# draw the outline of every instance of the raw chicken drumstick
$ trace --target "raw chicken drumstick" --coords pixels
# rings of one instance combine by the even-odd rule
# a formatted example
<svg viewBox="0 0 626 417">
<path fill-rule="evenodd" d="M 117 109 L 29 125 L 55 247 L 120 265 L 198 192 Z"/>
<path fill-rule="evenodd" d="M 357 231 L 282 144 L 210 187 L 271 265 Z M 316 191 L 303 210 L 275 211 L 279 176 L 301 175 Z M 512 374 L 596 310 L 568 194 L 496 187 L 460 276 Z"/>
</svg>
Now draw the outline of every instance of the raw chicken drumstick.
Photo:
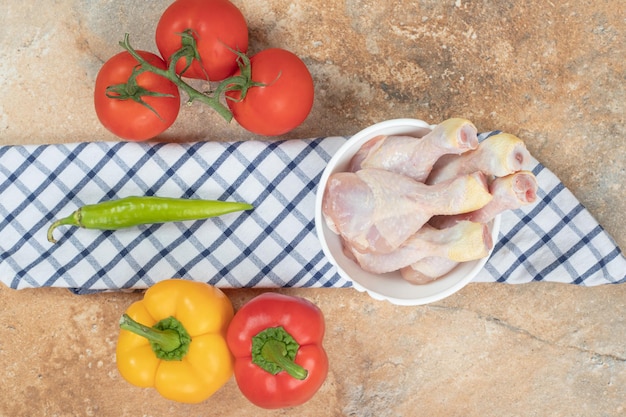
<svg viewBox="0 0 626 417">
<path fill-rule="evenodd" d="M 352 159 L 349 167 L 350 171 L 355 172 L 363 168 L 377 168 L 403 174 L 421 182 L 425 181 L 436 161 L 442 156 L 448 154 L 460 154 L 472 149 L 476 149 L 478 145 L 477 129 L 469 120 L 458 118 L 453 118 L 443 121 L 427 134 L 421 138 L 410 136 L 378 136 L 365 143 L 359 150 Z"/>
<path fill-rule="evenodd" d="M 476 149 L 460 155 L 444 155 L 436 162 L 425 183 L 432 184 L 448 180 L 457 176 L 477 171 L 481 171 L 490 176 L 502 177 L 527 168 L 531 157 L 523 141 L 514 135 L 506 133 L 501 133 L 492 136 L 481 142 Z"/>
<path fill-rule="evenodd" d="M 503 177 L 497 178 L 490 184 L 489 189 L 493 197 L 491 201 L 476 211 L 461 214 L 446 216 L 448 215 L 435 216 L 429 220 L 429 224 L 440 229 L 450 227 L 459 221 L 466 220 L 483 223 L 487 223 L 493 220 L 496 215 L 508 210 L 513 210 L 525 205 L 535 202 L 538 185 L 535 177 L 533 173 L 529 171 L 520 171 Z"/>
<path fill-rule="evenodd" d="M 460 263 L 444 257 L 433 256 L 424 258 L 410 265 L 400 269 L 400 274 L 403 279 L 413 284 L 420 285 L 426 284 L 436 280 L 454 269 Z"/>
<path fill-rule="evenodd" d="M 430 186 L 419 182 L 400 174 L 378 169 L 363 169 L 355 173 L 349 172 L 336 173 L 330 176 L 323 196 L 322 209 L 328 227 L 343 238 L 352 247 L 362 252 L 388 253 L 399 247 L 405 240 L 416 232 L 433 216 L 439 214 L 456 214 L 477 210 L 493 199 L 487 187 L 485 175 L 479 172 L 458 177 L 449 181 Z"/>
<path fill-rule="evenodd" d="M 475 260 L 486 256 L 493 245 L 492 238 L 488 227 L 484 224 L 466 221 L 462 221 L 449 228 L 440 230 L 428 225 L 424 226 L 409 238 L 398 248 L 392 252 L 383 254 L 371 253 L 362 253 L 349 246 L 344 246 L 344 253 L 356 261 L 363 270 L 375 273 L 384 273 L 398 270 L 426 257 L 439 257 L 460 262 Z"/>
<path fill-rule="evenodd" d="M 499 214 L 507 210 L 512 210 L 531 203 L 535 202 L 538 185 L 534 173 L 527 171 L 521 171 L 504 177 L 496 178 L 490 186 L 490 191 L 494 198 L 483 207 L 475 211 L 463 214 L 447 216 L 435 216 L 428 223 L 439 229 L 451 227 L 461 221 L 470 221 L 488 224 Z M 406 280 L 415 284 L 424 284 L 432 281 L 447 273 L 457 266 L 458 262 L 450 259 L 437 257 L 426 257 L 408 266 L 401 269 L 400 274 Z"/>
</svg>

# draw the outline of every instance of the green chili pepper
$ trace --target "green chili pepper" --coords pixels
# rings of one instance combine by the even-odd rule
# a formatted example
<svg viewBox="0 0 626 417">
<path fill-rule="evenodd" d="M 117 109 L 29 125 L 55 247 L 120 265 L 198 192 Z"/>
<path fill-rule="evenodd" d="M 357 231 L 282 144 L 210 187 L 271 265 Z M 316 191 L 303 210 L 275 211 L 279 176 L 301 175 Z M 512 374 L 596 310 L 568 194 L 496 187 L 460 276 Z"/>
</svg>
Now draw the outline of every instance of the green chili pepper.
<svg viewBox="0 0 626 417">
<path fill-rule="evenodd" d="M 89 229 L 108 230 L 113 230 L 147 224 L 171 222 L 204 219 L 238 211 L 254 209 L 252 205 L 246 203 L 209 200 L 197 200 L 147 196 L 134 196 L 90 205 L 86 205 L 78 209 L 69 216 L 54 222 L 48 230 L 47 237 L 52 244 L 57 242 L 53 236 L 53 232 L 59 225 L 70 225 Z"/>
</svg>

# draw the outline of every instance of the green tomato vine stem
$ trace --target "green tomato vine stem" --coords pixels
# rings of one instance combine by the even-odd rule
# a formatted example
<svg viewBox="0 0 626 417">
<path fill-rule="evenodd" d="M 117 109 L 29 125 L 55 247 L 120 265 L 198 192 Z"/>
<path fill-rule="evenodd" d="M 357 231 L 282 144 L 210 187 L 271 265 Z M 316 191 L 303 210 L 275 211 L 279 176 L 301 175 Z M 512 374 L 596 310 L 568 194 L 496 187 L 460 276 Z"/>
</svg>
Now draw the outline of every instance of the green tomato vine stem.
<svg viewBox="0 0 626 417">
<path fill-rule="evenodd" d="M 190 59 L 198 59 L 198 54 L 195 46 L 195 42 L 183 42 L 183 47 L 171 56 L 167 69 L 161 69 L 151 64 L 138 54 L 136 50 L 131 46 L 128 33 L 124 35 L 124 40 L 120 42 L 120 46 L 128 52 L 137 60 L 142 71 L 148 71 L 163 77 L 175 84 L 178 88 L 187 94 L 189 104 L 195 101 L 201 102 L 211 107 L 229 123 L 233 116 L 229 108 L 220 102 L 221 95 L 227 91 L 236 90 L 242 91 L 242 99 L 249 88 L 253 86 L 263 86 L 264 84 L 256 83 L 251 80 L 250 62 L 248 57 L 244 54 L 238 51 L 234 51 L 238 56 L 238 64 L 240 67 L 242 75 L 233 76 L 220 82 L 216 89 L 212 93 L 204 93 L 197 90 L 182 79 L 182 76 L 176 73 L 176 65 L 179 60 L 183 58 Z M 188 31 L 181 34 L 185 39 L 194 38 Z M 121 96 L 111 98 L 129 99 Z M 134 99 L 145 105 L 145 101 Z M 188 60 L 186 69 L 191 64 Z"/>
</svg>

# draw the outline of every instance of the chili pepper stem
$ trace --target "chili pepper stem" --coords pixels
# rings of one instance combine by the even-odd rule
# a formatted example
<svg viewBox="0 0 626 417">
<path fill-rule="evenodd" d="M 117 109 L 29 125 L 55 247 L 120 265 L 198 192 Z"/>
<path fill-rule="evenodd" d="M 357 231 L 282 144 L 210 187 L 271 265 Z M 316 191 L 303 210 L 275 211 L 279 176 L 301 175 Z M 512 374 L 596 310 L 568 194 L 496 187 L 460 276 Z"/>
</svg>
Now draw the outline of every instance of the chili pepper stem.
<svg viewBox="0 0 626 417">
<path fill-rule="evenodd" d="M 121 329 L 126 330 L 146 338 L 150 343 L 154 352 L 160 359 L 171 360 L 180 360 L 187 352 L 191 339 L 180 321 L 172 317 L 163 320 L 152 327 L 149 327 L 137 322 L 125 313 L 121 318 L 119 324 Z"/>
<path fill-rule="evenodd" d="M 305 379 L 309 372 L 301 366 L 297 364 L 286 356 L 286 352 L 285 343 L 275 340 L 267 340 L 263 346 L 261 353 L 268 361 L 272 361 L 278 365 L 291 376 L 299 380 Z"/>
<path fill-rule="evenodd" d="M 47 238 L 49 242 L 53 243 L 57 243 L 57 240 L 54 238 L 53 233 L 56 228 L 63 225 L 69 225 L 81 227 L 82 226 L 81 221 L 82 215 L 80 209 L 78 209 L 69 216 L 58 220 L 53 223 L 49 228 L 47 232 Z"/>
</svg>

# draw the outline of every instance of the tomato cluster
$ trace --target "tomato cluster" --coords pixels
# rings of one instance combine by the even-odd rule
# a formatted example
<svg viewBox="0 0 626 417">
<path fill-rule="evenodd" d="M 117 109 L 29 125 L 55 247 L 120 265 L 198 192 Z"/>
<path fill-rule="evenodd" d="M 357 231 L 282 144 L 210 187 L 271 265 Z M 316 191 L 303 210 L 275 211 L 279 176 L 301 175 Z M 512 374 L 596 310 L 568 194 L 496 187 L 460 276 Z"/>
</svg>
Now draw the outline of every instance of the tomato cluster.
<svg viewBox="0 0 626 417">
<path fill-rule="evenodd" d="M 112 57 L 103 65 L 96 79 L 94 98 L 96 114 L 103 125 L 115 135 L 128 140 L 146 140 L 161 134 L 174 123 L 180 108 L 180 89 L 184 90 L 190 97 L 190 101 L 197 99 L 213 107 L 228 120 L 233 118 L 248 131 L 261 135 L 272 136 L 285 134 L 302 123 L 311 111 L 314 95 L 313 79 L 304 62 L 292 52 L 278 48 L 265 49 L 248 59 L 248 28 L 245 18 L 239 9 L 228 0 L 176 0 L 162 14 L 156 28 L 156 44 L 161 56 L 145 51 L 137 51 L 126 45 L 126 50 Z M 183 78 L 202 79 L 219 84 L 212 96 L 194 90 Z"/>
</svg>

